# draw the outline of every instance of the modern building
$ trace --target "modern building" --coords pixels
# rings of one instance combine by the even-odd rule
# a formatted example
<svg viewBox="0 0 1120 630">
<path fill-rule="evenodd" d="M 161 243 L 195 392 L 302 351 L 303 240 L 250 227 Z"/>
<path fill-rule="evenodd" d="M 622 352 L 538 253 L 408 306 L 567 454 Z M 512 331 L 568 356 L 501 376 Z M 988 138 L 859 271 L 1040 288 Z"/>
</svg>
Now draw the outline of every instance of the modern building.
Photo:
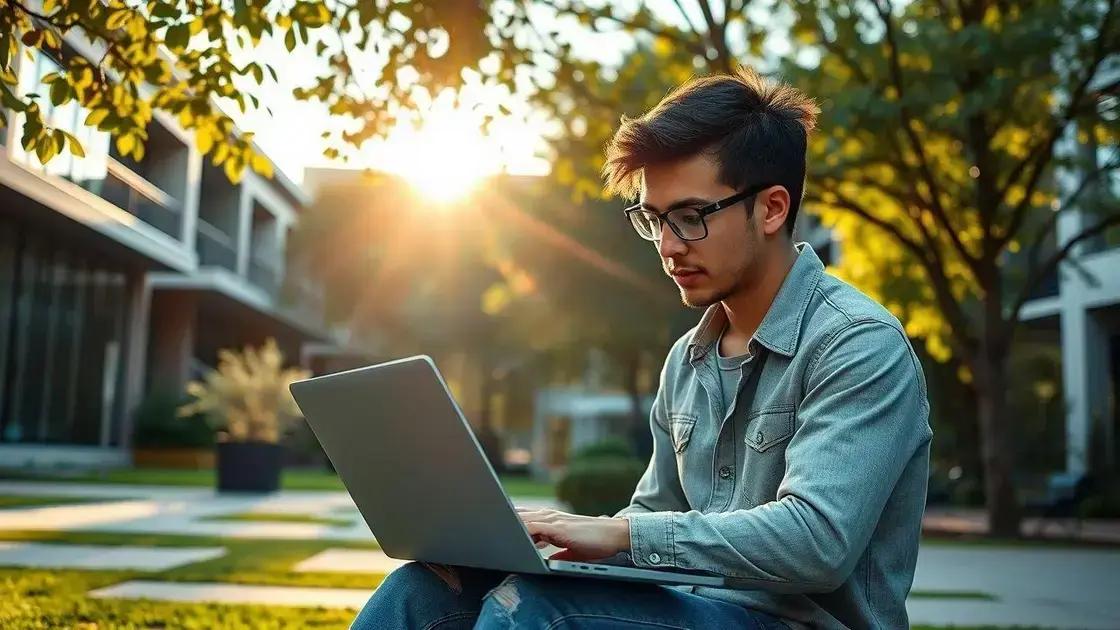
<svg viewBox="0 0 1120 630">
<path fill-rule="evenodd" d="M 177 391 L 204 366 L 216 366 L 218 350 L 276 338 L 289 359 L 300 361 L 305 347 L 332 348 L 339 339 L 322 320 L 322 293 L 287 266 L 286 243 L 309 200 L 303 191 L 280 173 L 269 180 L 249 171 L 237 185 L 203 159 L 189 134 L 170 117 L 157 112 L 149 128 L 145 158 L 139 162 L 119 154 L 110 135 L 83 125 L 86 113 L 75 101 L 56 108 L 40 99 L 45 119 L 80 138 L 86 154 L 82 159 L 63 153 L 44 166 L 20 147 L 22 117 L 8 110 L 9 127 L 0 129 L 0 466 L 109 466 L 129 463 L 133 409 L 150 392 Z M 33 50 L 31 58 L 21 55 L 19 74 L 21 93 L 38 91 L 42 76 L 60 69 L 56 60 Z M 83 39 L 67 36 L 66 45 L 73 53 L 93 57 Z"/>
<path fill-rule="evenodd" d="M 1065 421 L 1065 445 L 1066 473 L 1079 474 L 1089 471 L 1116 474 L 1120 447 L 1120 226 L 1074 245 L 1070 259 L 1061 265 L 1059 273 L 1047 283 L 1037 297 L 1024 305 L 1021 317 L 1029 329 L 1055 329 L 1061 350 L 1061 376 Z M 1100 220 L 1101 216 L 1075 206 L 1063 210 L 1056 225 L 1056 244 L 1064 245 Z M 1113 174 L 1102 178 L 1098 196 L 1117 202 L 1120 198 L 1120 181 Z M 1067 197 L 1079 184 L 1082 176 L 1066 173 L 1059 179 Z M 1096 147 L 1088 147 L 1092 157 L 1102 162 L 1112 157 Z"/>
</svg>

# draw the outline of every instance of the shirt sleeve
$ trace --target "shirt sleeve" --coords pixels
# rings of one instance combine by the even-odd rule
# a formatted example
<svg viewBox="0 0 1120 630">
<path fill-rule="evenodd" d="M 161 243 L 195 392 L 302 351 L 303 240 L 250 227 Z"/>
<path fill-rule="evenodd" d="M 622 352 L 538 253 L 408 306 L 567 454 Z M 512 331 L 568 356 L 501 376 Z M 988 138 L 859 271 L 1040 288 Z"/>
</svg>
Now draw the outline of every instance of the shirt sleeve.
<svg viewBox="0 0 1120 630">
<path fill-rule="evenodd" d="M 908 463 L 931 437 L 924 379 L 915 355 L 900 330 L 885 322 L 853 322 L 822 344 L 817 360 L 810 363 L 804 397 L 797 412 L 798 426 L 786 450 L 786 470 L 774 501 L 751 508 L 720 513 L 662 510 L 630 513 L 631 556 L 638 567 L 672 567 L 715 572 L 747 587 L 783 592 L 829 592 L 845 582 L 866 547 L 885 504 Z"/>
<path fill-rule="evenodd" d="M 668 426 L 665 379 L 668 361 L 674 360 L 671 355 L 661 373 L 659 386 L 650 415 L 650 424 L 653 440 L 653 451 L 647 467 L 637 485 L 629 505 L 616 513 L 615 518 L 640 513 L 689 510 L 689 506 L 680 482 L 675 453 Z"/>
</svg>

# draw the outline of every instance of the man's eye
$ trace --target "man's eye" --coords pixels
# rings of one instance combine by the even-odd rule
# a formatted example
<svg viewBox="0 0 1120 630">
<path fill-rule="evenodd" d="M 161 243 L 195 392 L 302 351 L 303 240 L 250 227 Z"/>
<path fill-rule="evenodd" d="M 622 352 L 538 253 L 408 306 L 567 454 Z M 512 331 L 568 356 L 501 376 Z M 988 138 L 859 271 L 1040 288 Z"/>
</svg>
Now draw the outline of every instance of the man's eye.
<svg viewBox="0 0 1120 630">
<path fill-rule="evenodd" d="M 682 224 L 694 226 L 701 224 L 702 218 L 700 214 L 694 211 L 690 211 L 677 215 Z"/>
</svg>

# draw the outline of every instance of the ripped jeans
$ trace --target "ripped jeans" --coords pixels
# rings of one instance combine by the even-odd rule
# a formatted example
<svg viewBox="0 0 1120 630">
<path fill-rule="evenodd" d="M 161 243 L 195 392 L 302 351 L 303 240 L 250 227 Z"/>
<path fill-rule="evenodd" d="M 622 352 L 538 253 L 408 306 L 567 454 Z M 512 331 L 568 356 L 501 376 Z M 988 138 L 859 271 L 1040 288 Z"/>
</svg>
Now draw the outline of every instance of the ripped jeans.
<svg viewBox="0 0 1120 630">
<path fill-rule="evenodd" d="M 510 574 L 495 571 L 411 562 L 390 573 L 368 601 L 350 626 L 354 630 L 384 629 L 435 630 L 518 628 L 560 629 L 624 627 L 670 629 L 738 628 L 764 630 L 788 628 L 777 618 L 733 604 L 703 597 L 665 586 L 571 577 Z"/>
</svg>

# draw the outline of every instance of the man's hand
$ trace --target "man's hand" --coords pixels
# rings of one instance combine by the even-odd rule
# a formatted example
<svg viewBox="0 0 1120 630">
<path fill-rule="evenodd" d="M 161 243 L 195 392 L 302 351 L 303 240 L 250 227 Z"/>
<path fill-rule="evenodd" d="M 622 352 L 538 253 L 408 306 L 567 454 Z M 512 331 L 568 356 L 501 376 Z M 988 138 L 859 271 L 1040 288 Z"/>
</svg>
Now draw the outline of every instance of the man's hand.
<svg viewBox="0 0 1120 630">
<path fill-rule="evenodd" d="M 595 517 L 569 514 L 555 510 L 541 509 L 517 508 L 518 513 L 538 547 L 548 544 L 564 549 L 552 555 L 549 559 L 583 561 L 588 561 L 610 557 L 620 552 L 630 550 L 629 523 L 625 518 Z"/>
</svg>

